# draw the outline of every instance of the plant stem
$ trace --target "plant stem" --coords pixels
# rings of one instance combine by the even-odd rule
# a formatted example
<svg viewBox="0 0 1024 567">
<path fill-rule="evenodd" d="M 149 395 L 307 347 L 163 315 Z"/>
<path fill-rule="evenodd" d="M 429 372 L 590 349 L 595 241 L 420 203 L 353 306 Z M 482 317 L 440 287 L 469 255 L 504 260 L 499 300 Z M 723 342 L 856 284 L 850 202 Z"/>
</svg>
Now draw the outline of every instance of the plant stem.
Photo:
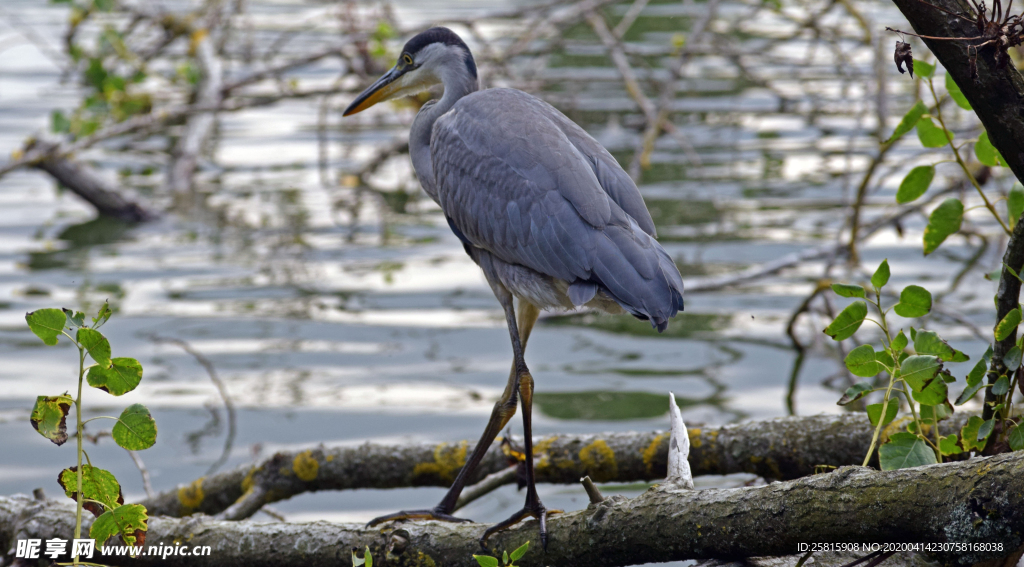
<svg viewBox="0 0 1024 567">
<path fill-rule="evenodd" d="M 863 462 L 861 466 L 867 466 L 871 457 L 875 450 L 882 426 L 884 425 L 891 393 L 895 382 L 895 378 L 899 372 L 899 356 L 892 348 L 892 341 L 885 318 L 885 311 L 880 307 L 881 296 L 880 289 L 876 288 L 876 300 L 874 303 L 880 315 L 880 321 L 879 325 L 885 335 L 886 348 L 891 356 L 894 363 L 893 368 L 889 374 L 889 382 L 884 395 L 882 408 L 872 438 L 871 444 Z"/>
<path fill-rule="evenodd" d="M 944 122 L 941 111 L 941 106 L 933 85 L 931 77 L 927 82 L 935 103 L 935 116 L 938 120 L 945 136 L 957 162 L 984 202 L 985 206 L 1008 235 L 1013 233 L 1003 220 L 985 194 L 974 176 L 967 167 L 954 143 Z"/>
<path fill-rule="evenodd" d="M 84 371 L 85 349 L 79 346 L 80 356 L 80 364 L 77 397 L 75 401 L 77 425 L 77 496 L 75 534 L 75 540 L 81 539 L 82 516 L 84 495 L 83 492 L 83 470 L 82 466 L 83 444 L 83 425 L 81 404 L 84 375 Z M 73 559 L 74 565 L 79 565 L 79 557 L 76 553 Z"/>
</svg>

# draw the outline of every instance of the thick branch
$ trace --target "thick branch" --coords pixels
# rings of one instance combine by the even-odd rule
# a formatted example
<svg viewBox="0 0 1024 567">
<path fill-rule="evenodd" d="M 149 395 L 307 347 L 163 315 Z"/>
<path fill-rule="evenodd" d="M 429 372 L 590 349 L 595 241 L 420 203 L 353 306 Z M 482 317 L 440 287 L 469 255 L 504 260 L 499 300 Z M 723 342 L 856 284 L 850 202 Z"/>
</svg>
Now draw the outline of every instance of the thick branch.
<svg viewBox="0 0 1024 567">
<path fill-rule="evenodd" d="M 155 515 L 184 516 L 197 511 L 230 519 L 247 518 L 264 505 L 309 491 L 449 485 L 472 447 L 465 441 L 458 443 L 389 445 L 367 443 L 357 447 L 322 448 L 281 452 L 253 468 L 248 466 L 207 477 L 141 502 Z M 867 452 L 872 429 L 864 413 L 774 419 L 721 427 L 689 428 L 691 447 L 688 460 L 694 476 L 712 474 L 753 473 L 770 479 L 787 480 L 814 474 L 816 465 L 842 466 L 860 463 Z M 538 482 L 574 484 L 585 475 L 598 482 L 635 482 L 665 478 L 669 444 L 669 433 L 657 431 L 600 435 L 559 435 L 535 439 L 536 474 Z M 493 446 L 469 482 L 473 483 L 510 466 L 499 446 Z M 943 434 L 959 431 L 968 415 L 960 414 L 942 423 Z"/>
<path fill-rule="evenodd" d="M 52 155 L 34 163 L 34 167 L 49 174 L 60 184 L 76 194 L 95 208 L 99 214 L 129 222 L 140 222 L 155 219 L 156 215 L 137 203 L 127 199 L 116 188 L 111 186 L 88 167 L 70 158 L 57 155 Z M 37 143 L 37 147 L 45 144 Z"/>
<path fill-rule="evenodd" d="M 548 521 L 549 543 L 546 554 L 534 544 L 518 564 L 527 567 L 543 565 L 576 566 L 614 566 L 704 558 L 726 559 L 753 556 L 794 554 L 799 543 L 923 542 L 969 544 L 939 554 L 948 563 L 967 565 L 991 558 L 1008 556 L 1021 546 L 1024 529 L 1024 507 L 1019 504 L 1024 489 L 1024 453 L 1019 452 L 961 462 L 884 472 L 854 466 L 802 479 L 749 488 L 692 490 L 666 483 L 630 500 L 615 496 L 579 511 L 555 516 Z M 359 525 L 322 522 L 300 524 L 209 521 L 152 517 L 146 545 L 212 546 L 209 556 L 141 556 L 132 565 L 250 567 L 302 564 L 308 567 L 348 565 L 350 549 L 370 547 L 376 559 L 384 558 L 387 544 L 394 544 L 387 565 L 473 566 L 483 525 L 412 521 L 368 530 Z M 69 537 L 74 524 L 70 504 L 35 501 L 26 495 L 0 499 L 0 543 L 10 550 L 15 538 Z M 536 522 L 528 521 L 490 538 L 495 550 L 510 550 L 537 537 Z M 98 561 L 125 565 L 129 559 L 105 556 Z M 998 547 L 1000 551 L 979 551 L 972 543 Z"/>
</svg>

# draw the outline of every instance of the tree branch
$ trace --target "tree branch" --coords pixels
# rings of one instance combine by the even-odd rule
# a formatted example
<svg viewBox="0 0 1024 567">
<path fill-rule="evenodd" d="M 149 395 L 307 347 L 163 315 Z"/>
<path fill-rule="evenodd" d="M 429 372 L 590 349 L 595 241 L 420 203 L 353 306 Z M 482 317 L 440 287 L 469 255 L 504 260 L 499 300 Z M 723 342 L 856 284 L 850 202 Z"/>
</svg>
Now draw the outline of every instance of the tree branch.
<svg viewBox="0 0 1024 567">
<path fill-rule="evenodd" d="M 917 542 L 962 544 L 937 553 L 940 560 L 962 566 L 1010 555 L 1021 546 L 1024 529 L 1024 510 L 1018 496 L 1024 492 L 1024 453 L 1019 452 L 952 463 L 883 472 L 861 467 L 845 467 L 833 472 L 765 486 L 731 489 L 690 490 L 674 484 L 659 485 L 631 500 L 613 496 L 583 510 L 554 516 L 548 521 L 549 543 L 546 554 L 535 544 L 518 563 L 523 567 L 546 565 L 597 567 L 709 558 L 727 559 L 753 556 L 794 554 L 799 543 Z M 309 567 L 349 565 L 350 549 L 369 546 L 376 559 L 385 559 L 385 547 L 392 546 L 386 565 L 416 565 L 473 566 L 484 525 L 469 523 L 409 522 L 368 529 L 356 524 L 223 522 L 199 517 L 188 519 L 150 518 L 146 546 L 211 546 L 210 556 L 183 556 L 99 557 L 103 563 L 132 565 L 254 567 L 300 564 Z M 68 537 L 74 528 L 71 502 L 37 501 L 28 496 L 0 497 L 0 543 L 9 551 L 16 539 Z M 490 538 L 495 551 L 510 550 L 537 537 L 536 522 L 528 521 Z"/>
<path fill-rule="evenodd" d="M 196 512 L 237 520 L 248 517 L 267 504 L 310 491 L 423 486 L 449 486 L 471 447 L 467 441 L 456 443 L 391 445 L 367 443 L 356 447 L 319 448 L 279 452 L 255 467 L 247 466 L 206 477 L 142 501 L 151 514 L 181 517 Z M 719 427 L 689 428 L 690 450 L 688 461 L 694 475 L 720 475 L 745 472 L 777 480 L 793 479 L 814 474 L 816 465 L 842 466 L 860 463 L 867 452 L 873 430 L 864 413 L 773 419 Z M 669 451 L 669 433 L 656 431 L 596 435 L 558 435 L 535 439 L 537 482 L 574 484 L 585 475 L 598 482 L 637 482 L 665 478 Z M 487 475 L 507 469 L 509 462 L 497 444 L 491 448 L 469 482 L 478 483 Z M 943 434 L 958 432 L 969 416 L 965 411 L 941 423 Z"/>
</svg>

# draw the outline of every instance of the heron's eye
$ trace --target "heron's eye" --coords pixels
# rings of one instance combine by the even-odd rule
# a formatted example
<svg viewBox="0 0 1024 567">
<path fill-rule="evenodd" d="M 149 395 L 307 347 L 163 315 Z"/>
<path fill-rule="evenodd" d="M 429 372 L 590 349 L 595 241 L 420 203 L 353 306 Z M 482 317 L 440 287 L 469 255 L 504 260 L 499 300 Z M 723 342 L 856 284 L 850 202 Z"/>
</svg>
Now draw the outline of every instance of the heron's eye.
<svg viewBox="0 0 1024 567">
<path fill-rule="evenodd" d="M 403 61 L 405 64 L 410 66 L 413 65 L 413 60 L 411 56 L 407 53 L 403 55 Z"/>
</svg>

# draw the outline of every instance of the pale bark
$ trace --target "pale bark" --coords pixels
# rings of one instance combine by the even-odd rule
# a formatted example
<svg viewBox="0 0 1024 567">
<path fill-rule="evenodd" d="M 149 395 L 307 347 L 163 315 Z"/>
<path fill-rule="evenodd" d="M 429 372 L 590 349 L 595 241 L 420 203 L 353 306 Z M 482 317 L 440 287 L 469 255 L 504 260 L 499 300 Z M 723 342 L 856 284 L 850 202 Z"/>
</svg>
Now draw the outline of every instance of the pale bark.
<svg viewBox="0 0 1024 567">
<path fill-rule="evenodd" d="M 546 554 L 535 545 L 518 564 L 524 567 L 545 565 L 599 567 L 706 558 L 724 559 L 797 553 L 799 543 L 824 542 L 835 543 L 908 542 L 969 544 L 935 555 L 947 564 L 966 565 L 1010 555 L 1021 547 L 1024 530 L 1024 453 L 1020 452 L 966 461 L 884 472 L 860 467 L 845 467 L 833 472 L 764 486 L 732 489 L 689 490 L 673 484 L 660 485 L 631 500 L 613 496 L 582 510 L 554 516 L 548 523 L 549 543 Z M 211 556 L 139 557 L 131 565 L 253 567 L 303 564 L 307 567 L 350 565 L 350 550 L 369 546 L 380 563 L 390 542 L 397 545 L 385 565 L 473 566 L 484 525 L 468 523 L 410 522 L 368 529 L 361 525 L 324 522 L 296 524 L 216 521 L 199 516 L 182 519 L 151 517 L 146 545 L 212 546 Z M 74 528 L 71 502 L 37 501 L 28 496 L 0 497 L 0 544 L 10 550 L 16 539 L 68 537 Z M 529 521 L 492 537 L 490 544 L 498 553 L 538 539 L 536 522 Z M 979 551 L 971 544 L 997 544 L 1003 551 Z M 127 559 L 106 556 L 98 559 L 109 564 L 129 564 Z"/>
</svg>

